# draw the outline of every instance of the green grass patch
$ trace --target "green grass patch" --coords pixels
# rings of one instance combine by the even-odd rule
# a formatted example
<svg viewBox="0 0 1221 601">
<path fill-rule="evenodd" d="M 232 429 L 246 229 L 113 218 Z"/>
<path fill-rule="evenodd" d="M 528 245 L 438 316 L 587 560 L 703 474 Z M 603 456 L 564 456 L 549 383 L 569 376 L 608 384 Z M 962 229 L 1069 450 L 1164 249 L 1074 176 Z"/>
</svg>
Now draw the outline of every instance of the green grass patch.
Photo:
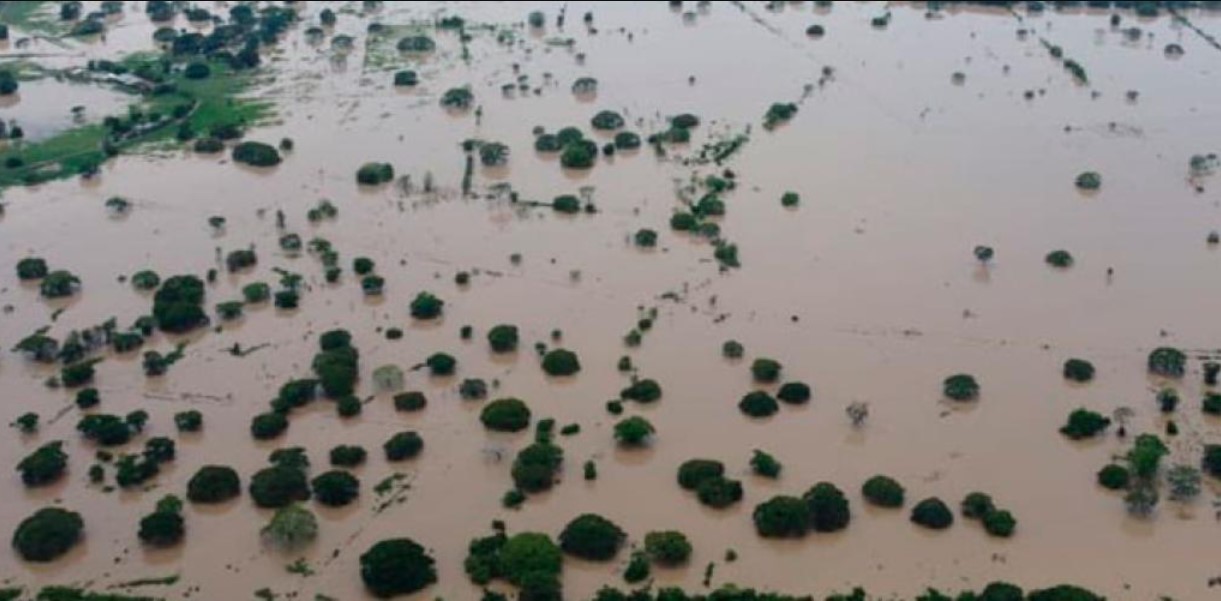
<svg viewBox="0 0 1221 601">
<path fill-rule="evenodd" d="M 197 134 L 205 135 L 215 127 L 230 124 L 246 126 L 254 125 L 272 111 L 271 103 L 242 97 L 252 84 L 252 74 L 235 72 L 223 63 L 211 63 L 211 77 L 199 80 L 187 79 L 177 70 L 167 79 L 173 88 L 173 92 L 135 96 L 130 109 L 146 114 L 157 113 L 164 116 L 157 126 L 148 128 L 137 135 L 111 141 L 112 151 L 131 152 L 149 148 L 164 148 L 167 143 L 176 143 L 176 133 L 184 123 Z M 15 185 L 28 185 L 74 176 L 94 169 L 108 158 L 105 148 L 110 131 L 102 124 L 96 123 L 66 130 L 44 140 L 31 143 L 19 141 L 0 151 L 0 189 Z M 159 61 L 154 55 L 136 55 L 124 61 L 130 67 L 138 67 L 140 62 Z M 194 106 L 186 117 L 172 117 L 175 106 Z M 14 164 L 9 160 L 15 157 L 20 158 L 20 164 Z"/>
</svg>

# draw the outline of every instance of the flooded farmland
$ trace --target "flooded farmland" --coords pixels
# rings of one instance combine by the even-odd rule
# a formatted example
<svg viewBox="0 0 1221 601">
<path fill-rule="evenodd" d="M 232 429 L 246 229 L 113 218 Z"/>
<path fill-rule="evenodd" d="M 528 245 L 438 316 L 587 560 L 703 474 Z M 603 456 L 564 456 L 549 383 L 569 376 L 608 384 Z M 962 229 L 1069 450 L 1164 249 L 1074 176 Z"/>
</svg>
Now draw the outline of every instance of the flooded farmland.
<svg viewBox="0 0 1221 601">
<path fill-rule="evenodd" d="M 978 599 L 1211 599 L 1221 584 L 1221 388 L 1221 323 L 1213 318 L 1221 289 L 1221 112 L 1221 11 L 1182 2 L 627 2 L 140 2 L 0 3 L 0 78 L 18 86 L 0 98 L 0 384 L 7 485 L 0 488 L 0 531 L 14 542 L 0 557 L 0 599 L 427 599 L 689 599 L 875 599 L 914 599 L 931 588 L 951 596 L 1005 581 L 1032 593 Z M 233 494 L 195 494 L 204 466 L 229 466 L 241 482 Z M 900 483 L 897 507 L 861 489 L 876 474 Z M 268 526 L 296 508 L 313 516 L 291 538 Z M 680 486 L 692 458 L 721 463 L 716 475 Z M 670 557 L 647 534 L 679 531 L 688 551 Z M 359 492 L 335 493 L 318 477 L 334 472 L 356 476 Z M 59 514 L 19 531 L 48 506 L 78 513 L 79 526 Z M 423 440 L 394 455 L 386 441 L 410 431 Z M 992 498 L 979 512 L 961 505 L 972 491 Z M 360 446 L 368 455 L 346 460 L 337 445 Z"/>
</svg>

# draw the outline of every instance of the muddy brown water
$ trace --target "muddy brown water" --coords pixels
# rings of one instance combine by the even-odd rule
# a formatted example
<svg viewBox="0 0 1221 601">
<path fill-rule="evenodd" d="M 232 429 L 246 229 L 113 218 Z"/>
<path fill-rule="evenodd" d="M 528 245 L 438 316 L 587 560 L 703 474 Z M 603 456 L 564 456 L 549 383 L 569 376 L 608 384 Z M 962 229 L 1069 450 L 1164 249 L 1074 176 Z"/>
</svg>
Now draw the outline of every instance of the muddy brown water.
<svg viewBox="0 0 1221 601">
<path fill-rule="evenodd" d="M 260 265 L 250 273 L 223 275 L 208 290 L 208 305 L 237 298 L 246 283 L 277 280 L 273 266 L 305 274 L 309 285 L 297 312 L 252 307 L 241 321 L 191 336 L 185 357 L 163 378 L 145 379 L 137 356 L 109 356 L 97 369 L 104 412 L 150 411 L 146 436 L 174 435 L 172 413 L 193 407 L 205 414 L 204 432 L 179 438 L 179 455 L 148 491 L 103 493 L 86 481 L 94 449 L 77 437 L 75 408 L 34 436 L 4 436 L 0 456 L 10 465 L 47 440 L 66 439 L 72 467 L 61 484 L 27 491 L 14 471 L 0 491 L 0 530 L 7 532 L 36 508 L 56 502 L 84 514 L 86 542 L 56 563 L 37 567 L 0 553 L 0 573 L 15 584 L 79 583 L 97 587 L 180 572 L 179 585 L 142 590 L 171 598 L 248 598 L 256 588 L 363 599 L 357 557 L 380 538 L 410 535 L 437 558 L 439 581 L 419 598 L 477 599 L 461 567 L 468 542 L 502 518 L 511 530 L 557 533 L 572 516 L 597 511 L 622 525 L 637 546 L 649 530 L 677 528 L 690 535 L 696 551 L 686 569 L 654 569 L 656 583 L 699 589 L 706 563 L 717 562 L 713 581 L 817 595 L 861 584 L 874 594 L 913 595 L 927 586 L 956 589 L 1002 579 L 1033 587 L 1072 581 L 1120 599 L 1208 599 L 1217 567 L 1216 482 L 1187 507 L 1165 500 L 1150 521 L 1127 518 L 1121 499 L 1094 484 L 1094 472 L 1127 447 L 1116 436 L 1074 445 L 1055 432 L 1071 409 L 1133 407 L 1132 432 L 1162 430 L 1144 357 L 1164 343 L 1200 353 L 1217 348 L 1221 257 L 1204 239 L 1221 221 L 1214 181 L 1198 192 L 1186 181 L 1189 156 L 1218 150 L 1221 52 L 1169 19 L 1124 19 L 1147 36 L 1130 43 L 1097 11 L 1024 15 L 964 9 L 928 19 L 922 6 L 894 5 L 887 30 L 871 28 L 878 5 L 789 3 L 772 13 L 763 4 L 687 6 L 688 18 L 662 4 L 570 3 L 563 35 L 576 39 L 574 50 L 546 45 L 560 3 L 536 3 L 550 15 L 545 35 L 518 30 L 522 43 L 509 50 L 477 33 L 466 65 L 454 36 L 438 32 L 439 52 L 413 62 L 424 80 L 417 90 L 396 91 L 387 72 L 362 67 L 364 19 L 342 10 L 336 32 L 357 35 L 356 49 L 339 63 L 295 29 L 269 58 L 270 74 L 252 93 L 276 101 L 277 117 L 248 138 L 296 141 L 282 165 L 268 172 L 238 168 L 226 158 L 173 151 L 118 158 L 93 182 L 67 181 L 4 191 L 0 266 L 34 254 L 83 277 L 83 291 L 67 304 L 44 302 L 9 270 L 0 283 L 0 338 L 7 347 L 65 309 L 51 328 L 54 335 L 116 317 L 123 326 L 148 311 L 152 300 L 116 278 L 149 267 L 165 276 L 217 268 L 216 251 L 256 246 Z M 247 480 L 275 447 L 304 445 L 319 473 L 338 443 L 360 443 L 370 450 L 359 504 L 339 512 L 317 507 L 321 536 L 301 554 L 269 551 L 257 532 L 270 516 L 247 498 L 219 508 L 186 507 L 187 542 L 172 551 L 144 551 L 135 536 L 138 520 L 204 464 L 233 464 Z M 531 127 L 581 126 L 601 108 L 623 111 L 633 131 L 654 132 L 668 115 L 689 111 L 702 117 L 692 145 L 670 155 L 691 155 L 712 133 L 750 130 L 750 142 L 728 164 L 740 177 L 721 228 L 740 249 L 742 268 L 719 274 L 709 244 L 668 230 L 676 182 L 715 170 L 657 158 L 647 147 L 572 173 L 533 151 Z M 482 402 L 460 400 L 455 385 L 466 376 L 500 382 L 491 395 L 525 398 L 536 415 L 583 426 L 580 435 L 558 438 L 566 457 L 560 485 L 514 512 L 501 509 L 512 454 L 532 436 L 488 434 L 477 421 Z M 294 416 L 288 434 L 273 443 L 252 442 L 247 426 L 285 380 L 307 375 L 318 332 L 347 327 L 361 352 L 363 416 L 341 421 L 326 402 Z M 967 491 L 985 490 L 1020 520 L 1016 536 L 999 541 L 963 519 L 943 533 L 922 532 L 905 513 L 865 508 L 858 486 L 876 472 L 900 479 L 911 502 L 936 495 L 955 505 Z M 755 536 L 750 509 L 776 493 L 798 494 L 822 479 L 847 490 L 855 517 L 846 532 L 777 543 Z M 665 389 L 660 403 L 627 409 L 652 421 L 659 433 L 647 450 L 616 449 L 604 403 L 629 382 L 614 366 L 623 353 Z M 288 231 L 332 240 L 346 269 L 357 255 L 372 257 L 387 282 L 384 299 L 366 300 L 349 270 L 339 285 L 324 284 L 318 259 L 279 251 L 274 211 L 287 214 Z M 810 382 L 814 400 L 765 420 L 748 420 L 735 407 L 751 384 L 748 361 L 761 355 L 783 361 L 785 378 Z M 52 372 L 8 352 L 0 361 L 5 423 L 29 410 L 48 420 L 72 401 L 42 384 Z M 727 511 L 707 510 L 674 483 L 677 464 L 692 457 L 720 458 L 746 484 L 745 500 Z M 389 394 L 374 394 L 370 372 L 384 363 L 410 367 L 437 350 L 459 357 L 455 378 L 408 372 L 407 388 L 426 391 L 430 405 L 418 414 L 394 413 Z M 390 24 L 454 13 L 478 23 L 521 23 L 530 8 L 513 2 L 389 6 L 378 18 Z M 1196 462 L 1200 443 L 1219 441 L 1219 423 L 1200 416 L 1199 361 L 1192 361 L 1170 462 Z M 538 201 L 591 186 L 599 214 L 565 217 L 485 197 L 499 181 Z M 513 151 L 507 168 L 475 171 L 476 198 L 461 198 L 463 138 L 504 141 Z M 621 581 L 624 553 L 607 565 L 565 561 L 564 588 L 572 599 Z M 77 46 L 89 58 L 145 49 L 151 28 L 140 14 L 127 14 L 107 39 Z M 531 346 L 557 328 L 585 367 L 575 378 L 547 379 Z M 359 189 L 352 173 L 367 160 L 390 161 L 417 189 Z M 958 371 L 976 374 L 984 390 L 978 403 L 955 407 L 940 398 L 940 381 Z M 419 430 L 427 445 L 419 459 L 391 466 L 379 444 L 399 430 Z M 406 501 L 375 516 L 374 484 L 398 470 L 412 478 Z M 483 338 L 487 329 L 502 321 L 520 326 L 523 346 L 513 357 L 492 357 Z M 449 115 L 435 104 L 441 91 L 471 84 L 483 114 Z M 768 104 L 801 99 L 806 83 L 814 86 L 793 121 L 770 132 L 759 127 Z M 412 322 L 406 304 L 423 289 L 447 301 L 439 323 Z M 1042 35 L 1087 68 L 1092 86 L 1077 85 L 1038 42 Z M 747 461 L 755 448 L 771 452 L 786 466 L 778 482 L 750 476 Z M 1095 382 L 1069 386 L 1059 372 L 1068 357 L 1086 357 L 1099 368 Z M 658 319 L 638 349 L 623 347 L 639 306 L 658 308 Z M 543 94 L 502 96 L 515 62 Z M 310 225 L 303 215 L 323 197 L 339 206 L 339 218 Z M 585 74 L 600 80 L 596 99 L 575 99 L 567 88 Z M 1102 190 L 1082 195 L 1071 183 L 1085 169 L 1102 173 Z M 634 249 L 628 236 L 642 226 L 659 230 L 657 249 Z M 854 400 L 870 403 L 866 426 L 854 430 L 843 411 Z M 129 216 L 108 217 L 102 201 L 118 194 L 134 202 Z M 1068 271 L 1049 268 L 1042 257 L 1062 247 L 1077 259 Z M 723 360 L 719 346 L 730 338 L 746 345 L 745 360 Z M 996 248 L 993 264 L 981 268 L 970 254 L 976 243 Z M 304 578 L 284 571 L 299 556 L 318 573 Z M 225 352 L 233 344 L 269 346 L 240 359 Z M 1221 31 L 1217 18 L 1192 13 L 1202 30 Z M 801 193 L 798 209 L 779 206 L 785 190 Z M 459 270 L 479 270 L 466 288 L 452 283 Z M 599 465 L 595 483 L 580 478 L 586 459 Z M 207 227 L 211 214 L 228 217 L 223 234 Z M 404 327 L 404 339 L 389 342 L 377 331 Z M 1161 50 L 1172 41 L 1187 51 L 1172 61 Z M 828 30 L 818 41 L 803 32 L 816 21 Z M 595 13 L 596 36 L 579 21 L 588 9 Z M 166 353 L 174 341 L 158 335 L 150 346 Z M 825 64 L 836 73 L 821 89 L 816 83 Z M 471 343 L 457 337 L 466 323 L 476 330 Z M 429 172 L 438 191 L 418 191 Z"/>
</svg>

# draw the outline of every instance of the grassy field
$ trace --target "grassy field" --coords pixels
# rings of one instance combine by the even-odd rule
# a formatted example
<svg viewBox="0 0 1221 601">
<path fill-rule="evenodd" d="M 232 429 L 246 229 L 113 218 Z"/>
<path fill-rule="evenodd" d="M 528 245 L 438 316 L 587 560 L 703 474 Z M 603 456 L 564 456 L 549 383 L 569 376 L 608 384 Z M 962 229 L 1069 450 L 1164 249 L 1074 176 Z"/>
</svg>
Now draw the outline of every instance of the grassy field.
<svg viewBox="0 0 1221 601">
<path fill-rule="evenodd" d="M 137 152 L 150 143 L 175 140 L 175 134 L 185 121 L 192 131 L 204 134 L 220 124 L 253 124 L 270 112 L 270 104 L 240 97 L 250 84 L 251 76 L 245 73 L 236 73 L 223 64 L 213 63 L 211 76 L 201 80 L 189 80 L 177 72 L 169 79 L 177 91 L 168 94 L 133 96 L 132 110 L 169 116 L 176 106 L 195 103 L 193 110 L 182 119 L 167 118 L 156 128 L 113 145 L 112 151 Z M 95 123 L 66 130 L 36 143 L 17 142 L 0 151 L 0 189 L 15 185 L 30 184 L 73 176 L 96 167 L 108 158 L 104 145 L 110 132 L 104 125 Z M 124 62 L 134 68 L 140 61 L 154 61 L 158 59 L 147 55 L 137 55 Z M 12 158 L 20 159 L 20 164 L 12 164 Z"/>
<path fill-rule="evenodd" d="M 69 32 L 69 26 L 58 18 L 58 14 L 54 11 L 55 3 L 46 1 L 0 1 L 0 22 L 8 25 L 13 29 L 25 34 L 48 36 L 60 36 Z M 19 34 L 9 34 L 13 37 L 19 37 Z"/>
</svg>

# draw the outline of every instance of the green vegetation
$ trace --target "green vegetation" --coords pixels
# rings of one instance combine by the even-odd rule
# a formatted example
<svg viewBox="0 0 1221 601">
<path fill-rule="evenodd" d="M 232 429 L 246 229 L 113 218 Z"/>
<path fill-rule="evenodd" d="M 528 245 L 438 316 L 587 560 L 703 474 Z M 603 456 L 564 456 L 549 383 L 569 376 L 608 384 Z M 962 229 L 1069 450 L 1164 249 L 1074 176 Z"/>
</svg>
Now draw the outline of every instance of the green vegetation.
<svg viewBox="0 0 1221 601">
<path fill-rule="evenodd" d="M 392 462 L 406 460 L 414 458 L 423 450 L 424 443 L 422 437 L 416 432 L 410 431 L 396 433 L 383 444 L 383 448 L 387 460 Z"/>
<path fill-rule="evenodd" d="M 766 358 L 759 358 L 754 360 L 751 366 L 751 372 L 755 381 L 761 383 L 774 383 L 779 379 L 782 368 L 781 364 L 774 360 Z"/>
<path fill-rule="evenodd" d="M 658 382 L 652 379 L 647 378 L 634 381 L 631 385 L 620 392 L 620 397 L 626 400 L 631 400 L 643 403 L 649 403 L 654 402 L 660 399 L 662 395 L 662 390 Z"/>
<path fill-rule="evenodd" d="M 1060 428 L 1061 433 L 1073 440 L 1080 440 L 1093 437 L 1106 429 L 1110 425 L 1111 420 L 1094 411 L 1079 408 L 1070 413 L 1066 425 Z"/>
<path fill-rule="evenodd" d="M 803 382 L 785 382 L 777 392 L 776 397 L 779 400 L 789 404 L 803 404 L 809 401 L 811 397 L 811 390 L 809 386 Z"/>
<path fill-rule="evenodd" d="M 803 498 L 809 507 L 810 527 L 817 532 L 833 532 L 846 528 L 850 520 L 850 512 L 848 502 L 840 489 L 828 482 L 819 482 L 806 492 Z"/>
<path fill-rule="evenodd" d="M 274 546 L 284 550 L 290 550 L 305 546 L 316 538 L 318 530 L 317 520 L 313 513 L 297 504 L 290 504 L 277 510 L 267 525 L 261 530 L 261 534 L 264 539 Z"/>
<path fill-rule="evenodd" d="M 41 279 L 47 276 L 49 271 L 47 263 L 44 259 L 37 257 L 27 257 L 18 261 L 16 268 L 16 272 L 19 279 L 25 281 Z"/>
<path fill-rule="evenodd" d="M 1102 181 L 1100 173 L 1089 171 L 1078 175 L 1075 181 L 1075 185 L 1080 189 L 1085 190 L 1098 190 L 1101 186 Z"/>
<path fill-rule="evenodd" d="M 225 502 L 240 495 L 240 479 L 236 471 L 232 467 L 215 465 L 204 465 L 192 476 L 187 485 L 187 499 L 193 503 L 212 504 Z"/>
<path fill-rule="evenodd" d="M 421 391 L 408 391 L 394 395 L 393 401 L 396 411 L 413 412 L 421 410 L 427 406 L 427 398 Z"/>
<path fill-rule="evenodd" d="M 738 402 L 738 407 L 742 413 L 754 418 L 760 418 L 772 416 L 780 409 L 776 399 L 764 391 L 757 390 L 747 394 Z"/>
<path fill-rule="evenodd" d="M 981 388 L 973 376 L 966 374 L 957 374 L 946 378 L 943 384 L 943 392 L 946 397 L 956 401 L 967 401 L 977 399 Z"/>
<path fill-rule="evenodd" d="M 474 95 L 468 87 L 449 88 L 442 96 L 440 102 L 441 106 L 447 108 L 457 110 L 468 110 L 474 102 Z"/>
<path fill-rule="evenodd" d="M 277 438 L 287 430 L 289 423 L 287 417 L 283 414 L 276 412 L 267 412 L 255 416 L 251 421 L 250 430 L 252 437 L 258 440 L 271 440 Z"/>
<path fill-rule="evenodd" d="M 749 463 L 754 473 L 760 476 L 773 479 L 778 478 L 782 469 L 782 465 L 776 458 L 769 454 L 757 449 L 753 451 L 752 457 Z"/>
<path fill-rule="evenodd" d="M 514 351 L 517 347 L 519 340 L 518 330 L 516 326 L 507 324 L 500 324 L 491 328 L 487 334 L 487 339 L 492 350 L 497 353 L 506 353 Z"/>
<path fill-rule="evenodd" d="M 563 452 L 561 448 L 548 442 L 537 442 L 522 449 L 515 458 L 511 471 L 512 478 L 518 490 L 528 493 L 540 492 L 551 488 L 554 482 L 554 478 L 563 460 Z"/>
<path fill-rule="evenodd" d="M 367 457 L 367 453 L 365 449 L 358 445 L 337 445 L 330 450 L 329 455 L 330 465 L 344 467 L 354 467 L 363 464 Z"/>
<path fill-rule="evenodd" d="M 654 434 L 655 430 L 651 423 L 638 415 L 623 419 L 614 425 L 614 436 L 619 443 L 626 447 L 634 447 L 643 446 Z"/>
<path fill-rule="evenodd" d="M 1061 268 L 1067 268 L 1072 266 L 1075 260 L 1067 250 L 1056 250 L 1047 254 L 1045 258 L 1046 263 L 1054 267 Z"/>
<path fill-rule="evenodd" d="M 528 427 L 531 419 L 531 413 L 528 407 L 522 400 L 515 398 L 502 398 L 490 402 L 481 410 L 480 419 L 486 429 L 503 432 L 518 432 Z"/>
<path fill-rule="evenodd" d="M 757 533 L 761 536 L 767 538 L 789 538 L 805 536 L 810 526 L 810 506 L 804 499 L 786 495 L 778 495 L 756 506 L 753 512 L 752 517 Z"/>
<path fill-rule="evenodd" d="M 164 331 L 174 333 L 184 333 L 207 323 L 208 319 L 202 307 L 205 297 L 205 290 L 203 281 L 193 275 L 181 275 L 168 278 L 155 293 L 152 314 L 158 325 Z"/>
<path fill-rule="evenodd" d="M 30 562 L 49 562 L 58 558 L 75 546 L 80 539 L 84 524 L 83 520 L 79 514 L 68 510 L 56 507 L 47 507 L 37 511 L 20 522 L 12 536 L 12 546 L 23 559 Z"/>
<path fill-rule="evenodd" d="M 181 500 L 171 494 L 159 500 L 154 511 L 142 519 L 139 525 L 138 536 L 141 541 L 152 546 L 163 547 L 171 546 L 179 543 L 185 534 L 185 527 L 183 518 L 181 514 L 182 504 Z"/>
<path fill-rule="evenodd" d="M 1093 379 L 1095 371 L 1094 366 L 1088 361 L 1076 358 L 1071 358 L 1064 363 L 1063 370 L 1063 374 L 1066 379 L 1078 382 L 1087 382 Z"/>
<path fill-rule="evenodd" d="M 429 292 L 419 292 L 410 305 L 410 313 L 414 318 L 422 320 L 430 320 L 439 317 L 443 312 L 444 301 Z"/>
<path fill-rule="evenodd" d="M 1003 538 L 1007 538 L 1012 535 L 1016 527 L 1016 520 L 1008 510 L 996 510 L 988 513 L 983 517 L 982 521 L 985 531 L 990 535 Z"/>
<path fill-rule="evenodd" d="M 360 484 L 359 480 L 348 472 L 340 470 L 332 470 L 323 473 L 312 479 L 310 483 L 314 498 L 321 504 L 333 507 L 340 507 L 345 506 L 354 501 L 359 496 Z"/>
<path fill-rule="evenodd" d="M 743 496 L 743 489 L 740 481 L 718 476 L 701 481 L 696 488 L 696 496 L 700 503 L 709 507 L 720 509 L 728 507 L 740 501 Z"/>
<path fill-rule="evenodd" d="M 729 340 L 723 343 L 721 351 L 724 358 L 731 359 L 740 359 L 744 354 L 745 350 L 742 344 L 734 340 Z"/>
<path fill-rule="evenodd" d="M 369 592 L 380 598 L 386 598 L 413 593 L 423 589 L 436 582 L 436 574 L 433 559 L 422 546 L 408 538 L 398 538 L 378 542 L 360 556 L 361 578 Z"/>
<path fill-rule="evenodd" d="M 656 563 L 667 566 L 676 566 L 686 563 L 692 552 L 692 546 L 684 533 L 677 531 L 670 530 L 668 531 L 654 531 L 646 534 L 644 542 L 645 553 Z"/>
<path fill-rule="evenodd" d="M 567 524 L 559 536 L 560 547 L 567 554 L 584 559 L 595 561 L 607 561 L 615 556 L 626 538 L 625 533 L 614 523 L 599 515 L 586 513 L 576 517 Z"/>
<path fill-rule="evenodd" d="M 868 502 L 876 506 L 890 508 L 897 508 L 903 506 L 905 499 L 905 490 L 895 479 L 882 475 L 875 475 L 866 481 L 862 487 L 862 494 Z"/>
<path fill-rule="evenodd" d="M 773 103 L 767 110 L 764 116 L 764 128 L 770 130 L 789 121 L 796 115 L 798 108 L 796 104 L 792 103 Z"/>
<path fill-rule="evenodd" d="M 677 474 L 677 481 L 682 488 L 689 490 L 695 490 L 703 481 L 723 477 L 725 470 L 723 463 L 719 461 L 708 459 L 691 459 L 684 462 L 679 466 Z"/>
<path fill-rule="evenodd" d="M 370 162 L 362 165 L 356 172 L 356 180 L 358 184 L 365 185 L 374 186 L 387 183 L 393 180 L 395 173 L 393 166 L 389 163 L 382 163 Z"/>
<path fill-rule="evenodd" d="M 304 501 L 310 499 L 310 490 L 304 470 L 280 466 L 274 466 L 257 471 L 252 477 L 249 488 L 249 493 L 257 506 L 265 508 L 278 508 L 285 507 L 296 501 Z"/>
<path fill-rule="evenodd" d="M 611 131 L 619 129 L 625 125 L 625 121 L 621 114 L 617 112 L 608 110 L 603 110 L 594 115 L 591 120 L 591 124 L 594 129 L 607 131 Z"/>
<path fill-rule="evenodd" d="M 1131 475 L 1128 469 L 1122 465 L 1114 464 L 1108 464 L 1101 469 L 1097 474 L 1097 482 L 1102 486 L 1110 490 L 1121 490 L 1127 488 L 1131 479 Z"/>
<path fill-rule="evenodd" d="M 965 496 L 960 506 L 961 512 L 964 517 L 970 519 L 979 519 L 996 509 L 994 502 L 990 495 L 980 492 L 971 492 Z"/>
<path fill-rule="evenodd" d="M 1221 478 L 1221 445 L 1215 444 L 1207 444 L 1204 448 L 1201 464 L 1204 472 L 1215 478 Z"/>
<path fill-rule="evenodd" d="M 68 456 L 62 449 L 63 441 L 54 441 L 43 445 L 18 463 L 17 469 L 21 474 L 22 482 L 28 487 L 35 487 L 50 484 L 60 479 L 66 471 Z"/>
<path fill-rule="evenodd" d="M 1150 373 L 1169 378 L 1178 378 L 1184 376 L 1187 357 L 1182 351 L 1169 347 L 1160 347 L 1153 350 L 1148 357 L 1148 369 Z"/>
<path fill-rule="evenodd" d="M 73 295 L 81 284 L 81 280 L 76 276 L 65 270 L 56 270 L 47 273 L 40 283 L 39 288 L 41 296 L 48 299 L 65 298 Z"/>
<path fill-rule="evenodd" d="M 433 376 L 445 376 L 452 375 L 456 369 L 457 359 L 446 353 L 434 353 L 425 360 L 425 364 Z"/>
<path fill-rule="evenodd" d="M 954 521 L 953 515 L 944 502 L 934 496 L 921 501 L 913 507 L 910 520 L 914 523 L 930 529 L 941 530 L 949 527 Z"/>
<path fill-rule="evenodd" d="M 260 142 L 251 142 L 242 142 L 233 147 L 233 161 L 256 167 L 273 167 L 280 164 L 280 152 L 273 145 Z"/>
<path fill-rule="evenodd" d="M 551 376 L 570 376 L 578 373 L 581 369 L 581 365 L 577 355 L 573 352 L 562 348 L 558 348 L 549 351 L 544 356 L 542 362 L 542 368 L 545 373 Z"/>
</svg>

